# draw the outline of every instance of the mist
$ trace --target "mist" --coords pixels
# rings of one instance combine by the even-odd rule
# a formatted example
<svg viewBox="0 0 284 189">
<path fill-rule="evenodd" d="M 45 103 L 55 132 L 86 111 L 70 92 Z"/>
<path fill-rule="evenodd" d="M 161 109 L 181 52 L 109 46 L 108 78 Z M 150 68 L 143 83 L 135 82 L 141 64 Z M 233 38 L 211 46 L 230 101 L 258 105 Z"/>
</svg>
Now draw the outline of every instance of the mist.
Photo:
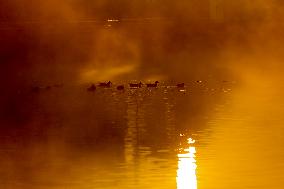
<svg viewBox="0 0 284 189">
<path fill-rule="evenodd" d="M 283 153 L 283 93 L 284 12 L 284 2 L 279 0 L 83 0 L 0 0 L 0 166 L 0 188 L 83 188 L 128 188 L 174 188 L 179 178 L 187 182 L 198 183 L 198 188 L 226 188 L 230 186 L 237 188 L 269 188 L 282 187 Z M 129 89 L 127 85 L 131 82 L 153 83 L 157 80 L 161 82 L 157 88 L 143 87 L 139 89 Z M 112 81 L 114 86 L 107 88 L 98 87 L 94 90 L 87 90 L 92 83 Z M 180 169 L 181 158 L 189 161 Z M 118 90 L 116 86 L 124 84 L 126 90 Z M 188 156 L 180 156 L 192 151 L 189 147 L 194 147 L 194 152 Z M 175 87 L 177 83 L 186 83 L 184 88 Z M 184 173 L 180 178 L 179 171 Z M 197 144 L 190 143 L 193 139 Z"/>
<path fill-rule="evenodd" d="M 220 0 L 196 1 L 180 1 L 176 2 L 156 0 L 150 1 L 136 1 L 122 0 L 118 1 L 104 0 L 93 1 L 87 0 L 67 0 L 59 2 L 54 0 L 44 1 L 36 1 L 13 0 L 0 2 L 0 21 L 1 43 L 0 47 L 1 59 L 2 80 L 8 81 L 14 84 L 51 83 L 57 82 L 64 83 L 79 83 L 109 80 L 123 81 L 128 80 L 169 80 L 188 81 L 199 79 L 227 80 L 240 79 L 243 73 L 249 70 L 276 71 L 281 68 L 283 35 L 281 31 L 283 27 L 281 8 L 284 4 L 278 0 L 270 1 L 263 0 L 251 1 L 235 1 L 229 2 Z M 107 22 L 107 19 L 115 19 L 119 22 Z"/>
</svg>

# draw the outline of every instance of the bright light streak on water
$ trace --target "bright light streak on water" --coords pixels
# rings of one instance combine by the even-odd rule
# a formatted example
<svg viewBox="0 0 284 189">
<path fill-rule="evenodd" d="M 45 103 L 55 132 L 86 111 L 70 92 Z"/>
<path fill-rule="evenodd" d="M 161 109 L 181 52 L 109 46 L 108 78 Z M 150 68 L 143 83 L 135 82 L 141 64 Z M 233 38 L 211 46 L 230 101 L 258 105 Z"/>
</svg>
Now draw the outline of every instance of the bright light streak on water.
<svg viewBox="0 0 284 189">
<path fill-rule="evenodd" d="M 176 177 L 177 185 L 177 189 L 197 189 L 197 182 L 196 169 L 197 167 L 195 158 L 196 148 L 192 146 L 191 146 L 183 150 L 186 153 L 182 153 L 178 154 L 178 162 L 177 179 Z M 194 144 L 195 141 L 190 138 L 188 141 L 189 144 Z"/>
</svg>

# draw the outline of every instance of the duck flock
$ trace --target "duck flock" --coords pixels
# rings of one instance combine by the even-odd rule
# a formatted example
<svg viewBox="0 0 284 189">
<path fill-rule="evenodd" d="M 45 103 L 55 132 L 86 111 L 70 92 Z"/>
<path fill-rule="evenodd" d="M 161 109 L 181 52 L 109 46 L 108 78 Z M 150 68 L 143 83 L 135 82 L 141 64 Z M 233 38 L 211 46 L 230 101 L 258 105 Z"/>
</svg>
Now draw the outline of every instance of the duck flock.
<svg viewBox="0 0 284 189">
<path fill-rule="evenodd" d="M 137 88 L 142 88 L 143 85 L 146 85 L 147 88 L 156 88 L 158 86 L 159 82 L 160 81 L 156 81 L 153 83 L 148 83 L 144 84 L 140 81 L 139 83 L 129 83 L 129 87 L 134 89 Z M 113 82 L 109 81 L 104 83 L 99 83 L 98 85 L 92 84 L 87 89 L 87 91 L 92 92 L 96 91 L 97 87 L 106 88 L 110 88 L 112 87 L 112 83 Z M 124 85 L 119 85 L 115 88 L 118 90 L 124 90 L 126 86 Z M 184 88 L 185 86 L 185 84 L 183 83 L 179 83 L 175 86 L 178 88 Z"/>
<path fill-rule="evenodd" d="M 110 81 L 106 82 L 101 82 L 96 84 L 92 83 L 88 86 L 86 88 L 87 91 L 90 92 L 94 92 L 99 88 L 110 88 L 115 89 L 119 91 L 123 91 L 127 88 L 131 89 L 148 88 L 157 88 L 160 82 L 158 81 L 156 81 L 152 83 L 142 83 L 140 80 L 140 82 L 124 84 L 118 84 L 112 85 L 114 84 Z M 48 91 L 52 89 L 53 88 L 61 88 L 65 85 L 61 84 L 54 84 L 56 85 L 39 86 L 41 85 L 32 86 L 31 88 L 31 92 L 36 93 L 43 91 Z M 175 87 L 181 90 L 184 90 L 186 87 L 185 83 L 178 83 L 175 85 L 171 87 Z M 197 83 L 202 83 L 201 79 L 197 81 Z"/>
<path fill-rule="evenodd" d="M 159 86 L 160 81 L 156 81 L 152 83 L 146 83 L 138 82 L 123 84 L 114 84 L 110 81 L 106 82 L 94 83 L 89 84 L 89 86 L 85 86 L 85 90 L 88 92 L 93 92 L 97 91 L 98 88 L 105 89 L 110 89 L 120 91 L 124 91 L 127 89 L 138 89 L 142 88 L 147 89 L 152 89 L 164 87 L 169 88 L 175 88 L 179 90 L 180 92 L 184 92 L 186 91 L 188 86 L 184 83 L 177 83 L 173 85 L 172 84 L 168 86 L 163 85 Z M 38 93 L 46 91 L 49 91 L 56 88 L 63 88 L 64 84 L 55 84 L 53 85 L 46 85 L 48 86 L 42 85 L 37 85 L 31 86 L 30 91 L 30 92 L 34 93 Z M 230 81 L 225 80 L 221 81 L 223 83 L 220 87 L 221 90 L 226 93 L 232 90 L 231 88 L 228 88 L 227 84 L 233 84 L 237 83 L 234 81 Z M 198 81 L 194 81 L 198 84 L 198 86 L 202 84 L 202 86 L 206 87 L 203 89 L 206 91 L 214 91 L 219 90 L 215 88 L 211 88 L 205 84 L 208 82 L 205 82 L 205 83 L 201 80 L 196 80 Z M 19 89 L 18 92 L 19 94 L 26 90 L 23 90 Z M 66 87 L 68 88 L 71 86 L 69 85 Z M 223 85 L 226 84 L 225 86 Z"/>
</svg>

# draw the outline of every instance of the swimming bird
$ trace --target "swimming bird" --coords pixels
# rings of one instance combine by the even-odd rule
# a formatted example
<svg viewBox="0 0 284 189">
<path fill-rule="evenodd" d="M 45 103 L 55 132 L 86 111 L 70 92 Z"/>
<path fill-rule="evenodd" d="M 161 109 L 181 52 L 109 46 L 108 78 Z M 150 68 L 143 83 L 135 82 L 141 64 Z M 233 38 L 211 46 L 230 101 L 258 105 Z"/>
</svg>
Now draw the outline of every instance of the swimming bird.
<svg viewBox="0 0 284 189">
<path fill-rule="evenodd" d="M 118 87 L 117 85 L 117 90 L 124 90 L 124 85 L 119 85 Z"/>
<path fill-rule="evenodd" d="M 153 84 L 146 84 L 148 88 L 149 87 L 157 87 L 157 84 L 160 82 L 157 81 Z"/>
<path fill-rule="evenodd" d="M 142 86 L 142 82 L 141 81 L 138 83 L 129 83 L 129 86 L 132 88 L 141 88 Z"/>
<path fill-rule="evenodd" d="M 110 88 L 112 83 L 111 82 L 110 80 L 109 82 L 105 83 L 99 83 L 99 87 L 103 87 Z"/>
<path fill-rule="evenodd" d="M 96 89 L 96 87 L 93 83 L 91 86 L 87 88 L 87 91 L 92 92 L 94 92 Z"/>
<path fill-rule="evenodd" d="M 176 85 L 178 88 L 184 88 L 185 84 L 184 83 L 180 83 Z"/>
</svg>

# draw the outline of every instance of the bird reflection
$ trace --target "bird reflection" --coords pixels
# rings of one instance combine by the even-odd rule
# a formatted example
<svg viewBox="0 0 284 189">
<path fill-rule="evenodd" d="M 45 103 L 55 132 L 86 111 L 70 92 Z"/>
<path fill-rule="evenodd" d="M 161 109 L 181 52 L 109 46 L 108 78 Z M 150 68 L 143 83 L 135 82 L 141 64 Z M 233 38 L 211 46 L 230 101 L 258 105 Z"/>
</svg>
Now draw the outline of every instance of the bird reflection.
<svg viewBox="0 0 284 189">
<path fill-rule="evenodd" d="M 197 182 L 196 169 L 197 167 L 195 158 L 196 148 L 193 146 L 195 142 L 196 141 L 190 138 L 188 140 L 188 147 L 180 151 L 181 152 L 177 155 L 178 157 L 178 167 L 176 180 L 177 184 L 177 189 L 197 189 Z"/>
</svg>

